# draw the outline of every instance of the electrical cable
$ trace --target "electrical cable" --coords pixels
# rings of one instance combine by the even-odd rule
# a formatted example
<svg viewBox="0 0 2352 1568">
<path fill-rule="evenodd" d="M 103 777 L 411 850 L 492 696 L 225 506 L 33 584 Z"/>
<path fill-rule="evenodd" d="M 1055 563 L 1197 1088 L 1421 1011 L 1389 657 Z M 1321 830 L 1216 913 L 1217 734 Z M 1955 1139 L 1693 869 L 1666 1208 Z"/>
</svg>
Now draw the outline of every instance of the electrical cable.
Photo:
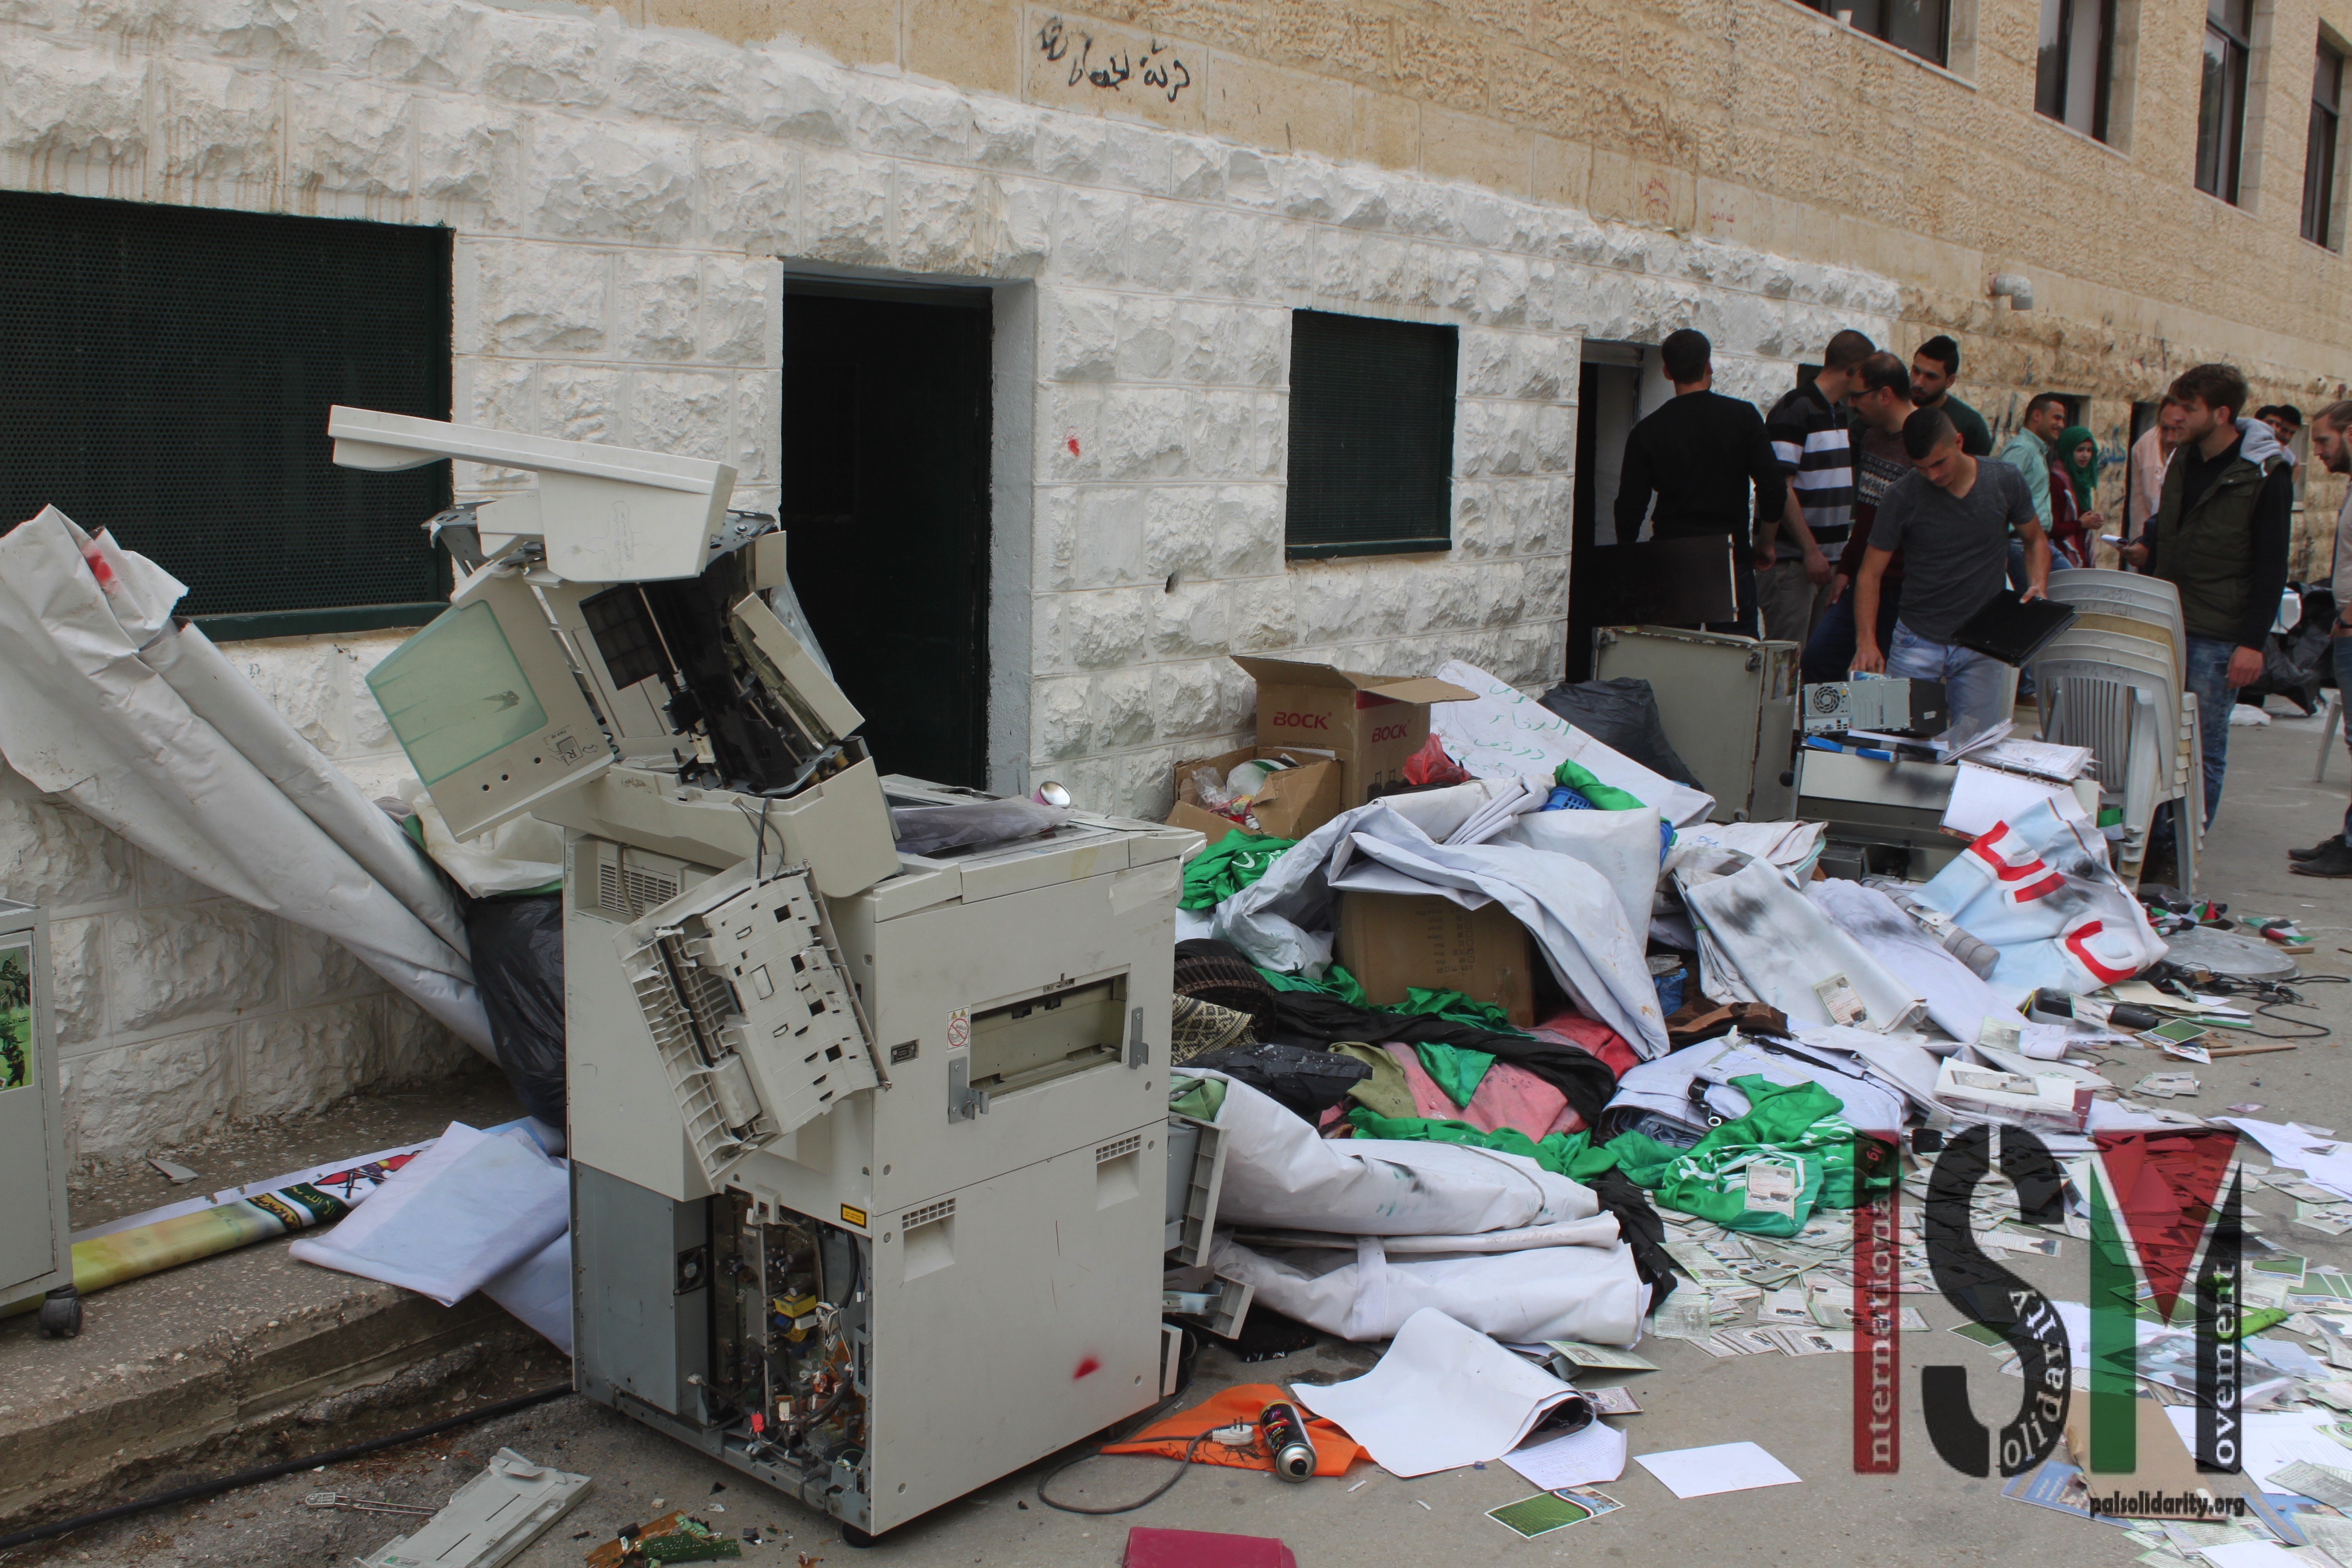
<svg viewBox="0 0 2352 1568">
<path fill-rule="evenodd" d="M 1160 1499 L 1182 1480 L 1191 1468 L 1199 1445 L 1223 1427 L 1207 1430 L 1188 1439 L 1185 1452 L 1176 1472 L 1141 1500 L 1114 1506 L 1094 1507 L 1055 1501 L 1046 1494 L 1045 1487 L 1061 1474 L 1081 1463 L 1102 1456 L 1108 1445 L 1063 1462 L 1039 1478 L 1036 1491 L 1039 1500 L 1048 1507 L 1062 1511 L 1092 1516 L 1114 1515 L 1135 1511 Z M 1149 1414 L 1156 1415 L 1173 1401 L 1172 1397 Z"/>
<path fill-rule="evenodd" d="M 268 1464 L 206 1481 L 195 1482 L 136 1500 L 0 1536 L 1 1552 L 165 1506 L 196 1500 L 352 1458 L 538 1405 L 575 1393 L 571 1384 L 554 1386 L 372 1439 L 295 1459 Z"/>
</svg>

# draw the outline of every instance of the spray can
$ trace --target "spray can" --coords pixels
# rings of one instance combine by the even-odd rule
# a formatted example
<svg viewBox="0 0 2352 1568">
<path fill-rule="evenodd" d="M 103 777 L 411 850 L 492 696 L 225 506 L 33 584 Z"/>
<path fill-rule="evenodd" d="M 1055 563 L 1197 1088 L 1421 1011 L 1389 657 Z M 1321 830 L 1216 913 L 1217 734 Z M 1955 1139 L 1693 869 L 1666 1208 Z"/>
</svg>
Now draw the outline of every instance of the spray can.
<svg viewBox="0 0 2352 1568">
<path fill-rule="evenodd" d="M 1296 1405 L 1286 1401 L 1266 1405 L 1259 1418 L 1259 1426 L 1274 1465 L 1275 1476 L 1288 1481 L 1303 1481 L 1314 1474 L 1318 1459 L 1304 1418 Z"/>
</svg>

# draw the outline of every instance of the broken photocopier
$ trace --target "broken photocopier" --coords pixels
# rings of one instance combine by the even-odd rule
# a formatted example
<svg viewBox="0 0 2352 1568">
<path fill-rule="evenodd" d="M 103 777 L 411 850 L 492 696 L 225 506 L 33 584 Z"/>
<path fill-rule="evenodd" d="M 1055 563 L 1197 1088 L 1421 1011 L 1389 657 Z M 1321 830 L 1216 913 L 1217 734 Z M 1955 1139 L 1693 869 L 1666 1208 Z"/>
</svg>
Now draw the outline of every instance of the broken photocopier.
<svg viewBox="0 0 2352 1568">
<path fill-rule="evenodd" d="M 338 464 L 386 471 L 452 458 L 532 474 L 533 487 L 433 520 L 457 569 L 449 609 L 376 667 L 370 686 L 453 833 L 468 837 L 527 813 L 567 829 L 565 950 L 576 1385 L 591 1396 L 838 1517 L 855 1541 L 876 1535 L 1154 1404 L 1162 1390 L 1161 1280 L 1172 920 L 1184 831 L 1075 812 L 1050 837 L 913 856 L 898 853 L 891 808 L 987 804 L 978 792 L 877 775 L 844 697 L 783 584 L 783 537 L 771 518 L 728 510 L 734 470 L 717 463 L 340 407 L 331 416 Z"/>
</svg>

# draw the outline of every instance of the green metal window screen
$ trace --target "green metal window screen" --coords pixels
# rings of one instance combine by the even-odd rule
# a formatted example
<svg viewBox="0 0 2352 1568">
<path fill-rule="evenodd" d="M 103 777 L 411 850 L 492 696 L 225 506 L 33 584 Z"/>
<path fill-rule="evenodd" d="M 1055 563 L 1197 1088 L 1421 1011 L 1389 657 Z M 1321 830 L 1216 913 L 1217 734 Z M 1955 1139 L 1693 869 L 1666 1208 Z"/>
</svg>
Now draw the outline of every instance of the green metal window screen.
<svg viewBox="0 0 2352 1568">
<path fill-rule="evenodd" d="M 1302 310 L 1293 311 L 1286 553 L 1291 558 L 1436 552 L 1449 550 L 1458 336 L 1454 328 Z"/>
<path fill-rule="evenodd" d="M 488 604 L 477 602 L 446 613 L 375 666 L 366 681 L 424 784 L 429 786 L 546 726 L 547 717 Z"/>
<path fill-rule="evenodd" d="M 438 419 L 450 416 L 450 237 L 441 229 L 0 191 L 0 531 L 53 504 L 88 530 L 107 529 L 189 585 L 179 608 L 219 637 L 421 624 L 446 602 L 446 575 L 418 524 L 449 501 L 447 465 L 382 476 L 332 467 L 327 408 L 338 403 Z"/>
</svg>

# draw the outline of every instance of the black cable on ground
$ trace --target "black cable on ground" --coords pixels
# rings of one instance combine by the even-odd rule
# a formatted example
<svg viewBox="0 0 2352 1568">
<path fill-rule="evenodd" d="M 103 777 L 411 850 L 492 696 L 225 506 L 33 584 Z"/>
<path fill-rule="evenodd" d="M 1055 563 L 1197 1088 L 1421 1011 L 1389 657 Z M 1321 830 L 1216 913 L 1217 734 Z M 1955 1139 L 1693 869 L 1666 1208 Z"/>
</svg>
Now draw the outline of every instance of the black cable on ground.
<svg viewBox="0 0 2352 1568">
<path fill-rule="evenodd" d="M 1102 1456 L 1108 1445 L 1063 1462 L 1040 1477 L 1036 1489 L 1040 1501 L 1057 1510 L 1093 1516 L 1115 1515 L 1137 1510 L 1155 1501 L 1173 1489 L 1190 1472 L 1198 1446 L 1220 1427 L 1192 1436 L 1176 1471 L 1156 1489 L 1136 1501 L 1113 1506 L 1095 1507 L 1058 1502 L 1046 1496 L 1045 1488 L 1050 1481 L 1075 1466 Z"/>
<path fill-rule="evenodd" d="M 133 1501 L 0 1536 L 0 1552 L 30 1544 L 165 1506 L 193 1500 L 352 1458 L 538 1405 L 573 1393 L 572 1385 L 555 1386 L 360 1443 L 294 1459 L 259 1467 L 210 1480 L 193 1483 Z"/>
</svg>

